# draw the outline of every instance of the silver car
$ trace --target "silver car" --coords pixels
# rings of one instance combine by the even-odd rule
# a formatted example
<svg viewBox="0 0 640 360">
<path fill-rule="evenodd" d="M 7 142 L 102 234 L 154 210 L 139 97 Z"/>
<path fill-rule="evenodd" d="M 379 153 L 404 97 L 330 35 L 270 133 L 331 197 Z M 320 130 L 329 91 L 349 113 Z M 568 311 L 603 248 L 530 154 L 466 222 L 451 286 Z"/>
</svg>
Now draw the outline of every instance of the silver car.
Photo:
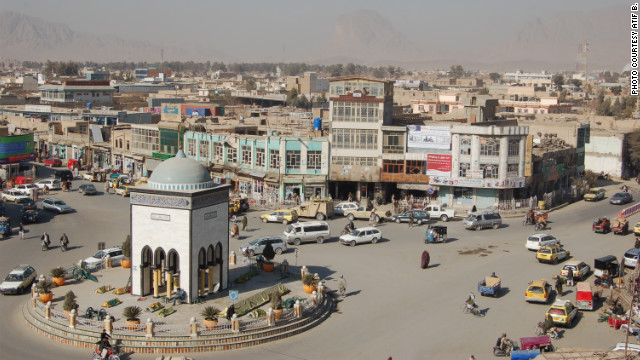
<svg viewBox="0 0 640 360">
<path fill-rule="evenodd" d="M 246 253 L 251 256 L 258 254 L 262 254 L 265 247 L 267 243 L 271 243 L 273 249 L 276 254 L 281 254 L 287 250 L 287 245 L 283 238 L 278 236 L 269 236 L 265 237 L 262 237 L 245 244 L 240 247 L 240 253 L 242 254 Z"/>
<path fill-rule="evenodd" d="M 59 213 L 66 213 L 71 212 L 74 210 L 72 208 L 63 201 L 59 199 L 53 198 L 47 198 L 42 201 L 42 207 L 43 209 Z"/>
</svg>

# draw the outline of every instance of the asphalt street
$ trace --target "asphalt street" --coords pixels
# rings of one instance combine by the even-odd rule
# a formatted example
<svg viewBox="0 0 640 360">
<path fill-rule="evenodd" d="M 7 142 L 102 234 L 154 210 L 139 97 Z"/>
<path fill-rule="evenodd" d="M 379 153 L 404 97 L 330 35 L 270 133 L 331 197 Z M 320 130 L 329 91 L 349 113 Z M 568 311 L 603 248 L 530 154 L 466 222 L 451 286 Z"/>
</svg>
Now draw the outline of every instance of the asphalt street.
<svg viewBox="0 0 640 360">
<path fill-rule="evenodd" d="M 409 228 L 406 224 L 384 223 L 378 226 L 383 233 L 383 241 L 352 247 L 340 245 L 337 238 L 347 219 L 337 218 L 330 221 L 333 238 L 322 244 L 302 244 L 297 255 L 293 248 L 274 260 L 288 259 L 290 264 L 305 265 L 325 279 L 330 287 L 336 288 L 339 276 L 343 273 L 347 281 L 347 298 L 338 304 L 338 311 L 319 326 L 307 332 L 287 339 L 248 349 L 192 355 L 197 359 L 219 358 L 240 359 L 255 357 L 270 359 L 387 359 L 390 355 L 395 359 L 437 358 L 442 359 L 466 359 L 473 353 L 477 359 L 493 359 L 492 346 L 503 331 L 512 339 L 533 335 L 537 322 L 543 320 L 548 306 L 525 303 L 524 295 L 528 282 L 538 279 L 548 279 L 560 272 L 562 265 L 538 264 L 534 253 L 525 249 L 525 239 L 534 232 L 533 226 L 522 226 L 522 218 L 505 219 L 503 227 L 495 230 L 470 231 L 463 229 L 461 221 L 447 222 L 450 242 L 442 244 L 424 244 L 425 225 Z M 33 265 L 39 273 L 47 274 L 55 266 L 67 266 L 96 252 L 98 242 L 105 242 L 107 246 L 120 245 L 129 230 L 129 198 L 103 194 L 103 183 L 94 183 L 100 192 L 95 196 L 81 196 L 75 189 L 85 181 L 73 181 L 73 192 L 55 192 L 50 195 L 64 200 L 77 211 L 71 214 L 55 215 L 44 212 L 42 223 L 27 226 L 26 240 L 21 241 L 16 234 L 0 241 L 0 276 L 4 277 L 15 265 L 22 263 Z M 583 260 L 592 266 L 594 258 L 610 254 L 620 257 L 634 242 L 634 235 L 593 234 L 590 224 L 600 216 L 615 218 L 623 206 L 610 205 L 607 199 L 595 203 L 577 202 L 551 213 L 549 233 L 558 237 L 576 260 Z M 91 352 L 52 342 L 28 328 L 21 316 L 20 308 L 29 295 L 0 297 L 0 312 L 7 321 L 0 331 L 0 347 L 4 358 L 47 359 L 88 359 Z M 554 341 L 555 346 L 605 349 L 624 339 L 624 333 L 597 321 L 596 312 L 583 312 L 573 328 L 565 329 L 561 339 Z M 493 272 L 502 278 L 503 295 L 497 298 L 476 297 L 486 315 L 483 319 L 462 312 L 462 306 L 470 291 L 477 292 L 477 282 Z M 230 249 L 236 249 L 243 243 L 263 235 L 281 234 L 285 226 L 275 223 L 263 224 L 257 219 L 262 212 L 252 211 L 248 213 L 250 231 L 241 234 L 241 240 L 230 240 Z M 49 232 L 56 247 L 44 253 L 40 248 L 40 237 L 44 231 Z M 69 237 L 72 249 L 63 253 L 57 247 L 57 240 L 64 231 Z M 425 248 L 432 254 L 429 269 L 420 269 L 420 255 Z M 18 223 L 19 206 L 8 203 L 7 208 L 15 229 Z M 634 183 L 628 183 L 635 200 L 640 198 L 640 187 Z M 561 298 L 575 301 L 575 288 L 569 288 Z M 607 196 L 613 195 L 621 184 L 607 186 Z M 132 355 L 132 359 L 152 359 L 156 356 Z M 640 220 L 640 214 L 629 218 L 631 225 Z M 365 226 L 367 221 L 355 221 L 356 226 Z M 51 169 L 44 169 L 41 178 Z"/>
</svg>

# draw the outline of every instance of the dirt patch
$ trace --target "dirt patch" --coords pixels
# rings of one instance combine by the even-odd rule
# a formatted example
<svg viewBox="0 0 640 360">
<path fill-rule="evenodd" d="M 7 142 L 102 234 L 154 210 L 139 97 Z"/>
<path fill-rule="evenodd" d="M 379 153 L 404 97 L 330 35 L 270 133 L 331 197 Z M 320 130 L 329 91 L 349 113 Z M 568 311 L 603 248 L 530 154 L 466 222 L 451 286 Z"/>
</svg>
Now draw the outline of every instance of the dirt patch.
<svg viewBox="0 0 640 360">
<path fill-rule="evenodd" d="M 481 256 L 486 256 L 492 252 L 484 248 L 475 248 L 477 249 L 469 250 L 458 250 L 458 253 L 461 255 L 474 255 L 478 254 Z"/>
<path fill-rule="evenodd" d="M 489 245 L 488 248 L 495 248 L 498 246 L 493 245 Z"/>
</svg>

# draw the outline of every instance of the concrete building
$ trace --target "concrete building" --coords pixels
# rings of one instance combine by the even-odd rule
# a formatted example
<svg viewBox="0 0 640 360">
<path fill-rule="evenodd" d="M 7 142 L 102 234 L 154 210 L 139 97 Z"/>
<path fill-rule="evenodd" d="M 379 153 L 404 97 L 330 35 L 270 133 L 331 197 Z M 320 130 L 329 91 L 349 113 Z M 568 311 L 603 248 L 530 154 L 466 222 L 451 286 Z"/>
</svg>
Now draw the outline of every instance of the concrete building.
<svg viewBox="0 0 640 360">
<path fill-rule="evenodd" d="M 46 84 L 38 87 L 41 97 L 41 102 L 46 103 L 112 103 L 115 90 L 108 81 L 70 80 L 66 80 L 63 84 L 59 85 Z"/>
<path fill-rule="evenodd" d="M 227 186 L 216 186 L 211 179 L 206 168 L 196 161 L 188 159 L 181 150 L 174 158 L 167 160 L 157 167 L 146 185 L 134 187 L 131 191 L 131 270 L 132 294 L 139 296 L 166 296 L 170 298 L 175 296 L 177 286 L 186 291 L 185 302 L 191 303 L 193 299 L 227 288 L 229 272 L 228 263 L 229 250 L 228 191 Z"/>
<path fill-rule="evenodd" d="M 529 86 L 544 87 L 550 86 L 552 83 L 553 74 L 549 74 L 544 71 L 539 73 L 527 73 L 518 71 L 511 73 L 506 73 L 502 76 L 503 82 L 508 82 L 522 84 Z"/>
<path fill-rule="evenodd" d="M 537 101 L 523 101 L 499 100 L 498 112 L 513 113 L 518 115 L 523 114 L 523 115 L 530 114 L 551 114 L 572 113 L 572 105 L 567 103 L 559 103 L 557 97 L 544 97 Z"/>
<path fill-rule="evenodd" d="M 393 105 L 393 82 L 357 76 L 347 76 L 330 79 L 330 106 L 331 136 L 331 154 L 330 179 L 333 183 L 330 187 L 330 193 L 337 198 L 345 198 L 350 191 L 358 198 L 365 197 L 373 198 L 375 193 L 382 191 L 382 186 L 380 175 L 383 134 L 382 126 L 392 125 Z"/>
<path fill-rule="evenodd" d="M 305 72 L 302 77 L 298 76 L 291 76 L 287 77 L 286 90 L 289 91 L 293 89 L 297 91 L 299 95 L 303 95 L 307 96 L 315 94 L 329 93 L 329 82 L 327 79 L 319 78 L 317 77 L 317 73 L 313 72 Z"/>
<path fill-rule="evenodd" d="M 585 168 L 599 174 L 603 172 L 615 177 L 622 177 L 625 170 L 629 168 L 629 164 L 624 159 L 628 159 L 628 147 L 626 147 L 626 137 L 630 134 L 601 130 L 596 131 L 592 131 L 590 135 L 589 142 L 585 145 L 584 162 Z M 630 168 L 628 173 L 634 173 Z"/>
<path fill-rule="evenodd" d="M 464 106 L 461 100 L 461 95 L 458 93 L 437 93 L 437 99 L 429 99 L 413 100 L 411 101 L 413 113 L 416 114 L 420 113 L 433 114 L 447 114 L 458 110 L 462 110 Z"/>
</svg>

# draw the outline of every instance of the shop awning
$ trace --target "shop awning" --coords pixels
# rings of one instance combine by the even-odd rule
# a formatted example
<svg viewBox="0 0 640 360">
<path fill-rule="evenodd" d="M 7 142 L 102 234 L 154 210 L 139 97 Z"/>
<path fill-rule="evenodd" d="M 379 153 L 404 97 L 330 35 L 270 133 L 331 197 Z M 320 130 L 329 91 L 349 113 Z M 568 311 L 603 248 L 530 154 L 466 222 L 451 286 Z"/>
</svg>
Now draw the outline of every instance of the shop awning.
<svg viewBox="0 0 640 360">
<path fill-rule="evenodd" d="M 274 183 L 278 183 L 279 181 L 279 176 L 277 175 L 271 174 L 267 174 L 264 179 L 265 181 Z"/>
<path fill-rule="evenodd" d="M 238 174 L 238 176 L 248 177 L 252 177 L 256 178 L 263 179 L 267 174 L 263 172 L 251 170 L 248 170 L 244 171 L 240 171 L 236 174 Z"/>
<path fill-rule="evenodd" d="M 398 189 L 411 190 L 420 190 L 425 191 L 430 190 L 428 189 L 434 186 L 427 184 L 404 183 L 397 183 L 397 187 Z"/>
</svg>

